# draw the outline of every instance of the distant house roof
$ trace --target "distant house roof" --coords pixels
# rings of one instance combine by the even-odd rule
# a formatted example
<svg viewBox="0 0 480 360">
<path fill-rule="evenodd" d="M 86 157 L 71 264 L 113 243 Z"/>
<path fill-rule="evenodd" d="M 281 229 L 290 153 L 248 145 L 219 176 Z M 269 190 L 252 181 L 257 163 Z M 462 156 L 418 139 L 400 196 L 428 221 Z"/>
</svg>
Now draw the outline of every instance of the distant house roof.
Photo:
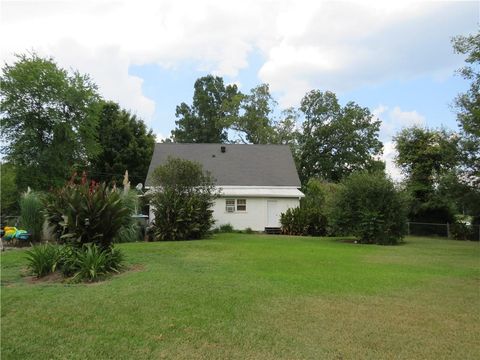
<svg viewBox="0 0 480 360">
<path fill-rule="evenodd" d="M 169 156 L 199 162 L 205 170 L 209 171 L 216 180 L 218 186 L 284 186 L 299 187 L 301 186 L 289 145 L 263 145 L 221 144 L 196 144 L 174 143 L 156 143 L 147 176 L 146 187 L 152 186 L 150 177 L 156 167 L 165 163 Z M 222 152 L 221 147 L 225 147 L 225 152 Z"/>
</svg>

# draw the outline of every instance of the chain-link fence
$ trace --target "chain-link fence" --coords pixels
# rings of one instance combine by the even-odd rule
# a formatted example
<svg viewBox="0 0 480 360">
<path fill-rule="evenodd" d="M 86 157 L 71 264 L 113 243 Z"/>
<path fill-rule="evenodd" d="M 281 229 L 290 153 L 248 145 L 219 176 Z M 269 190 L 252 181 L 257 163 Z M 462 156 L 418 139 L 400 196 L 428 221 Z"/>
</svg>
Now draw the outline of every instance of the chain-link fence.
<svg viewBox="0 0 480 360">
<path fill-rule="evenodd" d="M 446 223 L 445 224 L 439 223 L 430 223 L 408 222 L 407 235 L 418 236 L 441 237 L 451 239 L 463 240 L 480 241 L 480 225 L 471 225 L 459 223 L 452 224 Z"/>
</svg>

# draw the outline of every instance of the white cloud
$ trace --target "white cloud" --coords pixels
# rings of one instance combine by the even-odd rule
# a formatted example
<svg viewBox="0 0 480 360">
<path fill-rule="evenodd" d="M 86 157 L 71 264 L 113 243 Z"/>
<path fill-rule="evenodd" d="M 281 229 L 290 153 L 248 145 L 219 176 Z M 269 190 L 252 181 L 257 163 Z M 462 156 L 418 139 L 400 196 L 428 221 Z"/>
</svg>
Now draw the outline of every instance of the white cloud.
<svg viewBox="0 0 480 360">
<path fill-rule="evenodd" d="M 3 60 L 9 60 L 14 52 L 24 52 L 31 49 L 54 56 L 64 66 L 70 66 L 92 74 L 104 94 L 151 121 L 154 111 L 154 104 L 142 91 L 142 80 L 128 73 L 132 65 L 155 64 L 174 68 L 184 61 L 193 62 L 202 70 L 235 78 L 239 71 L 247 67 L 249 54 L 257 49 L 264 57 L 265 61 L 259 72 L 260 81 L 269 83 L 272 90 L 282 94 L 281 105 L 293 105 L 311 88 L 328 89 L 339 92 L 364 84 L 378 83 L 393 76 L 402 78 L 423 74 L 442 74 L 458 66 L 457 58 L 453 56 L 449 39 L 453 34 L 476 30 L 476 3 L 416 2 L 335 2 L 282 0 L 277 2 L 265 1 L 220 2 L 212 0 L 206 1 L 92 1 L 3 1 L 0 28 Z"/>
<path fill-rule="evenodd" d="M 168 136 L 166 136 L 161 133 L 158 132 L 154 135 L 156 135 L 156 143 L 160 143 L 164 140 L 168 138 Z"/>
<path fill-rule="evenodd" d="M 384 160 L 386 165 L 386 171 L 394 181 L 401 181 L 403 178 L 403 176 L 400 169 L 396 166 L 395 162 L 395 158 L 397 154 L 394 143 L 392 141 L 384 142 L 384 146 L 382 160 Z"/>
<path fill-rule="evenodd" d="M 426 125 L 426 121 L 425 117 L 414 110 L 412 111 L 404 111 L 399 106 L 395 106 L 392 108 L 381 104 L 372 111 L 373 115 L 381 120 L 380 134 L 380 138 L 384 145 L 384 149 L 382 158 L 386 163 L 386 171 L 394 180 L 398 181 L 403 178 L 400 169 L 395 165 L 394 160 L 397 153 L 395 149 L 395 145 L 392 137 L 397 134 L 403 128 L 414 126 L 419 126 L 421 127 Z"/>
<path fill-rule="evenodd" d="M 84 73 L 90 74 L 94 81 L 99 87 L 100 92 L 108 99 L 119 102 L 124 107 L 149 122 L 155 110 L 155 102 L 147 97 L 142 92 L 142 85 L 144 80 L 128 74 L 129 62 L 128 57 L 120 51 L 118 47 L 87 48 L 79 44 L 72 40 L 68 41 L 62 41 L 52 49 L 57 55 L 56 59 L 62 67 L 73 67 Z"/>
<path fill-rule="evenodd" d="M 371 111 L 376 118 L 378 118 L 382 121 L 380 129 L 380 138 L 384 141 L 390 141 L 395 134 L 402 129 L 408 127 L 417 126 L 422 127 L 426 125 L 426 121 L 425 117 L 414 110 L 412 111 L 404 111 L 398 105 L 391 108 L 382 104 L 381 104 Z"/>
<path fill-rule="evenodd" d="M 280 26 L 287 31 L 279 31 L 280 39 L 267 50 L 266 62 L 260 70 L 259 75 L 262 81 L 270 83 L 272 90 L 282 92 L 284 97 L 279 102 L 285 106 L 296 104 L 305 92 L 313 88 L 343 92 L 362 85 L 377 84 L 385 80 L 400 80 L 426 74 L 441 79 L 441 74 L 452 73 L 461 60 L 453 54 L 450 42 L 451 36 L 460 33 L 476 31 L 478 19 L 478 4 L 471 3 L 425 2 L 336 2 L 332 1 L 319 3 L 300 12 L 287 10 L 279 16 L 282 20 Z M 290 25 L 302 24 L 294 31 L 288 30 Z"/>
</svg>

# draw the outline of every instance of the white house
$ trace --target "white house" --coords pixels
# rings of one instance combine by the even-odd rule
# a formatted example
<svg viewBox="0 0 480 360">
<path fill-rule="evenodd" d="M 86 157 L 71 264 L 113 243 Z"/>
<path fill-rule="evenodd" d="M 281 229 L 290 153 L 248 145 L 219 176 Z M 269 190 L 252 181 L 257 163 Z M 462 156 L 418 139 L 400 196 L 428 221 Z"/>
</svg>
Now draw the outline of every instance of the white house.
<svg viewBox="0 0 480 360">
<path fill-rule="evenodd" d="M 151 188 L 150 176 L 156 167 L 166 162 L 169 156 L 199 162 L 215 179 L 222 195 L 214 202 L 213 213 L 216 227 L 226 224 L 230 224 L 236 229 L 243 229 L 250 228 L 256 231 L 272 231 L 280 228 L 280 214 L 290 208 L 299 206 L 299 201 L 304 195 L 299 189 L 301 185 L 289 146 L 285 145 L 252 145 L 230 144 L 194 144 L 172 143 L 156 143 L 146 182 L 146 188 Z M 153 212 L 150 210 L 150 221 L 153 221 Z"/>
</svg>

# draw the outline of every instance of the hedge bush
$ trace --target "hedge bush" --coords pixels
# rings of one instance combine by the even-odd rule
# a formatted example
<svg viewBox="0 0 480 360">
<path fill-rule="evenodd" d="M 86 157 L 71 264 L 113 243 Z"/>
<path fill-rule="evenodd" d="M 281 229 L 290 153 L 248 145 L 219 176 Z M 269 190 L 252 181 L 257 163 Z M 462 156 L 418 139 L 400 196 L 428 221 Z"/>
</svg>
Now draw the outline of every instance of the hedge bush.
<svg viewBox="0 0 480 360">
<path fill-rule="evenodd" d="M 154 240 L 178 240 L 199 239 L 207 235 L 214 222 L 212 208 L 213 202 L 217 195 L 213 180 L 209 174 L 203 171 L 202 166 L 198 163 L 176 158 L 169 158 L 165 164 L 154 170 L 152 182 L 156 188 L 151 203 L 155 217 L 153 225 Z"/>
<path fill-rule="evenodd" d="M 280 220 L 282 227 L 282 233 L 290 235 L 302 235 L 323 236 L 327 234 L 327 219 L 320 208 L 297 207 L 289 209 L 284 213 L 281 214 Z"/>
<path fill-rule="evenodd" d="M 325 182 L 318 179 L 310 179 L 303 189 L 305 197 L 300 200 L 300 207 L 289 209 L 281 215 L 280 221 L 282 226 L 282 233 L 292 235 L 303 235 L 322 236 L 327 235 L 329 228 L 326 214 L 330 205 L 332 197 L 336 192 L 337 185 Z"/>
<path fill-rule="evenodd" d="M 329 214 L 331 219 L 332 225 L 337 233 L 345 235 L 353 235 L 358 237 L 361 243 L 395 244 L 401 241 L 406 231 L 407 216 L 408 208 L 407 200 L 404 194 L 396 190 L 393 182 L 382 173 L 374 173 L 360 172 L 351 175 L 343 181 L 335 197 L 334 202 Z"/>
</svg>

